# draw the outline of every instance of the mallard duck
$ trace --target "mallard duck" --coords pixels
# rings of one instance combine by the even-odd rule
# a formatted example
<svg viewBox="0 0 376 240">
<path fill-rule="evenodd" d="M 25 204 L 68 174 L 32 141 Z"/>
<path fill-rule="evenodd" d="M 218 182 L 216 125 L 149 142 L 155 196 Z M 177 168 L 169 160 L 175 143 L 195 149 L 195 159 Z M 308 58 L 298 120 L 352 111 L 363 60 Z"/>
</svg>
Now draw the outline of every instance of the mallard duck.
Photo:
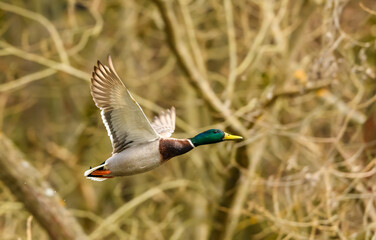
<svg viewBox="0 0 376 240">
<path fill-rule="evenodd" d="M 182 139 L 170 138 L 175 129 L 175 107 L 163 112 L 150 123 L 140 106 L 131 95 L 116 72 L 110 56 L 109 55 L 108 60 L 109 67 L 98 61 L 92 74 L 91 83 L 91 93 L 96 106 L 100 109 L 103 122 L 106 128 L 112 144 L 113 149 L 112 156 L 98 166 L 89 169 L 83 174 L 89 179 L 97 181 L 102 181 L 112 177 L 132 175 L 149 171 L 161 165 L 173 157 L 186 153 L 196 147 L 201 145 L 217 143 L 227 140 L 237 140 L 242 139 L 242 137 L 229 134 L 217 129 L 211 129 L 201 133 L 191 138 Z"/>
</svg>

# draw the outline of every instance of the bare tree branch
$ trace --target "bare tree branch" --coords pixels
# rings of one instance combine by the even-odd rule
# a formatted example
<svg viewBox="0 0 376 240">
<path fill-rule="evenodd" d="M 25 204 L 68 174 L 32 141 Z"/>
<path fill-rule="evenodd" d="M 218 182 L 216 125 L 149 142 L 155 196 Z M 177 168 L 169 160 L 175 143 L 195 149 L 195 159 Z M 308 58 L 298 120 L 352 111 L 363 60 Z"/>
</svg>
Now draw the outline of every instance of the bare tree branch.
<svg viewBox="0 0 376 240">
<path fill-rule="evenodd" d="M 70 239 L 84 240 L 88 238 L 77 221 L 66 208 L 63 207 L 62 200 L 56 192 L 47 182 L 43 180 L 38 170 L 30 165 L 23 155 L 5 135 L 0 133 L 0 167 L 1 171 L 0 178 L 12 192 L 24 205 L 27 210 L 31 212 L 40 224 L 47 232 L 51 239 L 63 239 L 72 240 Z"/>
<path fill-rule="evenodd" d="M 19 89 L 32 82 L 51 76 L 56 73 L 56 70 L 48 68 L 31 74 L 27 75 L 15 80 L 0 85 L 0 91 L 1 93 L 6 92 L 10 92 Z"/>
</svg>

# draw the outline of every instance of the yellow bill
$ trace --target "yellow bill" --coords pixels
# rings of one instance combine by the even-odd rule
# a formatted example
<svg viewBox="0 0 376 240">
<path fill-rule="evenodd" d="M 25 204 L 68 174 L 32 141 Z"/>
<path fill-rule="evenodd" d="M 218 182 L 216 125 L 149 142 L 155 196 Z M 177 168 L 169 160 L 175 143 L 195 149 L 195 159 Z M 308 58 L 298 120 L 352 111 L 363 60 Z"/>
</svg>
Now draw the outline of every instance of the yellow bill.
<svg viewBox="0 0 376 240">
<path fill-rule="evenodd" d="M 230 134 L 225 132 L 225 137 L 224 135 L 223 140 L 240 140 L 244 138 L 240 136 L 232 135 Z"/>
</svg>

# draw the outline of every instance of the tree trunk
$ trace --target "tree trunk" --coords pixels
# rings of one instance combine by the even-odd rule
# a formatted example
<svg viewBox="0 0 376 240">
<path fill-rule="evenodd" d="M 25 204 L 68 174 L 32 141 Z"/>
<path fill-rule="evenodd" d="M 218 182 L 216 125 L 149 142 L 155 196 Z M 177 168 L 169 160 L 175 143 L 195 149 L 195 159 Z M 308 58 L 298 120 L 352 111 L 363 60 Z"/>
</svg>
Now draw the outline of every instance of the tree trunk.
<svg viewBox="0 0 376 240">
<path fill-rule="evenodd" d="M 0 132 L 0 168 L 1 170 L 0 179 L 24 205 L 27 210 L 30 211 L 40 224 L 47 232 L 51 239 L 77 239 L 84 240 L 88 238 L 79 224 L 66 208 L 62 204 L 62 200 L 56 192 L 47 182 L 43 180 L 38 170 L 31 166 L 25 157 L 13 143 L 13 142 Z"/>
</svg>

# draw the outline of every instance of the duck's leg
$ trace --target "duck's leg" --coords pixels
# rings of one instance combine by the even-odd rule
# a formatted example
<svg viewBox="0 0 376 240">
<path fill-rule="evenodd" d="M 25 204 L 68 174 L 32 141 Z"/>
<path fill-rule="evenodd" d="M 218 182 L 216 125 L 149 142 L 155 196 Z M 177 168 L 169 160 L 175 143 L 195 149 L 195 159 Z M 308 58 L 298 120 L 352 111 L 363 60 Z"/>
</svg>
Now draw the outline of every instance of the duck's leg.
<svg viewBox="0 0 376 240">
<path fill-rule="evenodd" d="M 109 170 L 96 170 L 94 171 L 90 174 L 87 176 L 101 176 L 110 174 L 112 172 Z"/>
<path fill-rule="evenodd" d="M 96 181 L 102 181 L 107 179 L 108 178 L 113 178 L 113 176 L 105 176 L 111 174 L 111 171 L 104 168 L 106 166 L 105 162 L 100 165 L 96 167 L 92 168 L 88 169 L 90 170 L 85 171 L 84 175 L 89 179 Z"/>
</svg>

